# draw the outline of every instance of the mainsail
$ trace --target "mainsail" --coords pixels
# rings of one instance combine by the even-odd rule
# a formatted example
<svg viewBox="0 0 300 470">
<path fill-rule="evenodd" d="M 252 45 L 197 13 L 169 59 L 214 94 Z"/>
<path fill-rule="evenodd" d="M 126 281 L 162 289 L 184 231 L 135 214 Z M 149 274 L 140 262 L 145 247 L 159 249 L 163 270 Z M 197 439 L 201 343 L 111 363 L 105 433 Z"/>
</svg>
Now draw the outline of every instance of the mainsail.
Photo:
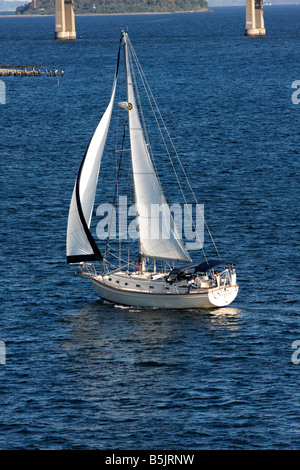
<svg viewBox="0 0 300 470">
<path fill-rule="evenodd" d="M 134 92 L 134 88 L 132 78 L 129 52 L 128 48 L 127 33 L 123 32 L 123 36 L 125 44 L 127 91 L 131 153 L 136 207 L 137 219 L 139 230 L 140 254 L 145 257 L 178 261 L 191 261 L 178 232 L 160 184 L 157 178 L 148 150 L 140 120 Z"/>
<path fill-rule="evenodd" d="M 77 263 L 85 261 L 102 259 L 102 256 L 90 232 L 90 226 L 101 162 L 103 152 L 110 123 L 116 89 L 120 52 L 119 48 L 118 58 L 114 82 L 110 101 L 95 131 L 81 164 L 75 184 L 70 205 L 67 230 L 67 263 Z"/>
</svg>

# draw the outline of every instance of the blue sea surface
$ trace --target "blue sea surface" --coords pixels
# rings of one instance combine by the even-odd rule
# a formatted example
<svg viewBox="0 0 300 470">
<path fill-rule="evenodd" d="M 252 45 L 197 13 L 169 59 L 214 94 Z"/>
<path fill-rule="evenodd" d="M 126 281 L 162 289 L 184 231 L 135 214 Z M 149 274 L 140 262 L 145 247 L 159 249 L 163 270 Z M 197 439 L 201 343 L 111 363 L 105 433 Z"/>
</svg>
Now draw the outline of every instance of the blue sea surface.
<svg viewBox="0 0 300 470">
<path fill-rule="evenodd" d="M 12 450 L 33 449 L 54 450 L 153 450 L 223 450 L 300 449 L 300 366 L 295 342 L 300 340 L 299 321 L 299 153 L 300 106 L 292 102 L 293 82 L 300 79 L 300 6 L 265 6 L 266 37 L 250 38 L 244 36 L 245 12 L 243 7 L 214 8 L 211 14 L 128 15 L 76 17 L 77 41 L 54 41 L 54 17 L 0 17 L 1 64 L 24 64 L 59 69 L 59 77 L 1 77 L 6 89 L 6 104 L 0 104 L 1 181 L 0 186 L 1 240 L 0 389 L 0 448 Z M 83 154 L 110 97 L 121 28 L 128 28 L 130 37 L 200 203 L 204 204 L 207 222 L 222 256 L 236 261 L 240 289 L 237 299 L 228 308 L 184 311 L 154 309 L 124 308 L 98 300 L 90 282 L 74 274 L 75 268 L 66 264 L 65 243 L 69 205 L 74 183 Z M 164 174 L 161 181 L 166 191 L 170 190 L 168 174 Z M 196 261 L 203 261 L 199 251 Z"/>
</svg>

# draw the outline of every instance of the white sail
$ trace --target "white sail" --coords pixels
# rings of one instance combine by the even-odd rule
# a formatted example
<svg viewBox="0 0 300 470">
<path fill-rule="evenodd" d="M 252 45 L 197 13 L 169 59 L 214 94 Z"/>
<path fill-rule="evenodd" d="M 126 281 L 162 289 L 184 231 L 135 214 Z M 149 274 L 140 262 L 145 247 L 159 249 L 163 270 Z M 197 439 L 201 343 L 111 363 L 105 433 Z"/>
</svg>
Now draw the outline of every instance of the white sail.
<svg viewBox="0 0 300 470">
<path fill-rule="evenodd" d="M 130 61 L 127 40 L 127 33 L 124 33 L 126 64 L 129 125 L 132 163 L 137 217 L 139 229 L 140 253 L 145 257 L 160 259 L 184 261 L 191 261 L 182 241 L 180 238 L 169 208 L 153 167 L 141 124 L 135 98 L 130 67 Z"/>
<path fill-rule="evenodd" d="M 91 220 L 95 196 L 102 156 L 106 140 L 111 117 L 115 94 L 117 79 L 115 76 L 110 102 L 97 127 L 91 140 L 84 158 L 82 162 L 74 188 L 71 201 L 69 212 L 67 232 L 67 261 L 71 263 L 101 258 L 101 255 L 89 231 Z"/>
</svg>

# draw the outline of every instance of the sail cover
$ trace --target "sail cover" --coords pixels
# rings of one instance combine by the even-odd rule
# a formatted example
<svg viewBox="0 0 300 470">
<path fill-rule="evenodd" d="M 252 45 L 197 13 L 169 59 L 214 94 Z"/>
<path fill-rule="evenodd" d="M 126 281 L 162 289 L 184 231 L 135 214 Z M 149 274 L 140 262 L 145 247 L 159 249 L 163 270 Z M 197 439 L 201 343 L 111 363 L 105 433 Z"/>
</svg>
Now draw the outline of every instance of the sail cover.
<svg viewBox="0 0 300 470">
<path fill-rule="evenodd" d="M 153 166 L 144 136 L 136 103 L 130 67 L 130 59 L 127 41 L 127 33 L 124 34 L 126 65 L 129 124 L 131 148 L 131 153 L 135 194 L 136 210 L 139 229 L 140 253 L 145 257 L 178 261 L 192 261 L 189 256 L 179 235 L 170 210 L 155 172 Z"/>
<path fill-rule="evenodd" d="M 110 123 L 115 94 L 116 89 L 120 52 L 119 48 L 117 67 L 110 101 L 107 108 L 100 121 L 89 144 L 88 148 L 82 161 L 74 187 L 69 212 L 67 231 L 67 263 L 77 263 L 85 261 L 102 259 L 102 256 L 90 232 L 90 226 L 95 196 L 102 156 Z"/>
</svg>

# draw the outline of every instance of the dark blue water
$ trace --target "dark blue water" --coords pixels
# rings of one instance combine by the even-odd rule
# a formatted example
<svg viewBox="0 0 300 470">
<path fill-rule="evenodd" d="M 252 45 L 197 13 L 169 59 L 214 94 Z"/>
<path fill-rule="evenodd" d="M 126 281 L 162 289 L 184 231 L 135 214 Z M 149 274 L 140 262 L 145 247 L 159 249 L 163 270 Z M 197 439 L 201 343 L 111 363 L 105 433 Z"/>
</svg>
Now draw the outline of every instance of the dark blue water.
<svg viewBox="0 0 300 470">
<path fill-rule="evenodd" d="M 0 365 L 1 386 L 0 449 L 300 449 L 300 421 L 299 364 L 292 360 L 293 342 L 299 340 L 299 150 L 300 106 L 292 103 L 292 82 L 299 79 L 300 7 L 265 7 L 266 37 L 253 39 L 244 37 L 244 8 L 216 8 L 212 14 L 188 14 L 76 18 L 78 40 L 71 42 L 54 41 L 54 18 L 0 18 L 1 64 L 33 64 L 65 70 L 64 78 L 2 78 L 6 86 L 6 105 L 0 105 L 1 121 L 1 295 L 0 340 L 5 343 L 6 363 Z M 67 266 L 65 256 L 65 238 L 69 203 L 78 167 L 91 135 L 108 101 L 113 79 L 120 29 L 126 26 L 177 147 L 182 154 L 199 202 L 204 203 L 207 220 L 221 254 L 237 260 L 240 291 L 235 302 L 228 308 L 202 311 L 170 311 L 117 307 L 98 300 L 90 284 L 74 274 L 74 268 Z M 163 182 L 168 191 L 168 176 Z"/>
</svg>

